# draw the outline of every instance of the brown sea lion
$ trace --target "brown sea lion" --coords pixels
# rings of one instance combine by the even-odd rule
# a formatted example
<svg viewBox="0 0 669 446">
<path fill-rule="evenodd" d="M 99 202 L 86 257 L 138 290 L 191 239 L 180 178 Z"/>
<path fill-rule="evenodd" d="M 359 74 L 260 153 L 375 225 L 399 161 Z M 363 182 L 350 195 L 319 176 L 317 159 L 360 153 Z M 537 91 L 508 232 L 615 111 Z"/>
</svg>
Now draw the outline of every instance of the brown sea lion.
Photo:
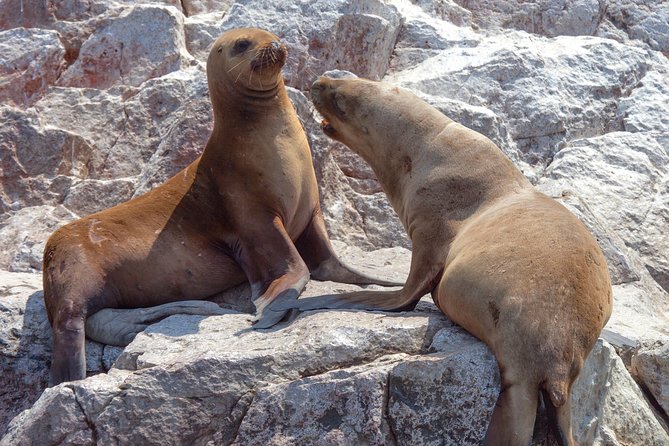
<svg viewBox="0 0 669 446">
<path fill-rule="evenodd" d="M 285 311 L 263 312 L 274 301 L 296 299 L 311 276 L 315 279 L 364 284 L 398 285 L 360 274 L 341 264 L 331 246 L 320 210 L 318 189 L 307 139 L 285 89 L 281 69 L 286 59 L 286 49 L 272 33 L 256 29 L 239 29 L 226 32 L 214 43 L 207 62 L 208 82 L 214 117 L 214 128 L 202 155 L 186 168 L 158 188 L 130 201 L 65 225 L 51 236 L 45 247 L 43 274 L 46 306 L 54 337 L 50 384 L 85 378 L 84 340 L 86 317 L 101 309 L 147 307 L 178 300 L 203 299 L 247 280 L 252 286 L 252 298 L 257 310 L 257 328 L 269 327 L 282 319 Z"/>
<path fill-rule="evenodd" d="M 570 388 L 611 313 L 611 287 L 606 261 L 594 237 L 572 213 L 554 200 L 537 191 L 491 140 L 453 121 L 411 93 L 391 85 L 359 79 L 331 79 L 322 77 L 314 83 L 311 93 L 315 105 L 325 118 L 322 128 L 327 135 L 344 143 L 370 164 L 414 244 L 409 276 L 403 289 L 396 291 L 366 291 L 304 299 L 277 308 L 348 308 L 396 310 L 413 308 L 422 295 L 431 292 L 436 305 L 451 319 L 485 342 L 497 356 L 503 385 L 484 441 L 488 445 L 527 445 L 531 440 L 540 392 L 556 427 L 556 437 L 561 444 L 573 445 L 570 404 Z"/>
</svg>

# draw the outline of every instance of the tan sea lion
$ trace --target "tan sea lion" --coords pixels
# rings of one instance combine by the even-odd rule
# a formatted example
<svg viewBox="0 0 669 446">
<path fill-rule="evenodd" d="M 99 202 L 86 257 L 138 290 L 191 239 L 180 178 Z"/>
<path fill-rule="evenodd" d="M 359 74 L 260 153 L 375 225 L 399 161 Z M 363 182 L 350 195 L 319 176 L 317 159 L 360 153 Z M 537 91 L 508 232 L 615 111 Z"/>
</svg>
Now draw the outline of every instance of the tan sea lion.
<svg viewBox="0 0 669 446">
<path fill-rule="evenodd" d="M 239 29 L 226 32 L 214 43 L 207 62 L 208 85 L 214 113 L 214 128 L 202 155 L 186 168 L 158 188 L 127 202 L 68 224 L 56 231 L 46 243 L 43 268 L 45 302 L 54 337 L 50 384 L 85 378 L 84 334 L 86 317 L 101 309 L 147 307 L 178 300 L 203 299 L 248 280 L 252 288 L 252 298 L 257 310 L 257 328 L 269 327 L 281 320 L 285 311 L 263 312 L 269 305 L 280 300 L 296 299 L 310 278 L 351 283 L 398 284 L 367 277 L 341 264 L 331 246 L 320 210 L 318 189 L 307 139 L 285 89 L 281 69 L 286 59 L 286 49 L 272 33 L 256 29 Z"/>
<path fill-rule="evenodd" d="M 329 136 L 346 144 L 370 164 L 414 244 L 410 272 L 405 286 L 399 291 L 365 291 L 303 299 L 276 308 L 351 308 L 391 310 L 412 309 L 421 297 L 430 291 L 436 304 L 447 316 L 486 343 L 496 355 L 502 377 L 502 387 L 484 442 L 488 445 L 527 445 L 531 440 L 540 392 L 556 427 L 556 438 L 563 445 L 573 445 L 570 404 L 570 388 L 610 315 L 612 293 L 606 261 L 595 239 L 578 219 L 559 203 L 537 191 L 492 141 L 450 119 L 408 91 L 387 84 L 358 79 L 319 78 L 312 87 L 312 101 L 325 118 L 322 129 Z"/>
</svg>

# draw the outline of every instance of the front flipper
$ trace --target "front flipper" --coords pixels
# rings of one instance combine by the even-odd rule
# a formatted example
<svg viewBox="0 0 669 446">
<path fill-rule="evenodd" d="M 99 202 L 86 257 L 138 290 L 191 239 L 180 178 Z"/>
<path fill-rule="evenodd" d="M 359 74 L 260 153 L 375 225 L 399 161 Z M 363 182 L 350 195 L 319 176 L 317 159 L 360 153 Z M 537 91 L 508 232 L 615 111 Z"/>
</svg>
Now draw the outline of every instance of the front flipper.
<svg viewBox="0 0 669 446">
<path fill-rule="evenodd" d="M 301 299 L 291 304 L 281 304 L 276 306 L 275 310 L 294 308 L 301 310 L 328 309 L 356 309 L 386 311 L 399 311 L 412 310 L 420 299 L 434 288 L 440 279 L 443 268 L 443 264 L 433 262 L 432 257 L 421 255 L 417 250 L 412 257 L 412 263 L 408 279 L 404 287 L 400 290 L 384 291 L 367 290 L 333 295 L 326 295 Z"/>
<path fill-rule="evenodd" d="M 252 299 L 256 309 L 253 328 L 257 329 L 268 328 L 281 321 L 286 315 L 290 308 L 276 310 L 275 305 L 282 304 L 289 306 L 290 302 L 295 302 L 308 282 L 310 275 L 307 267 L 278 217 L 274 217 L 260 230 L 252 231 L 246 230 L 240 235 L 239 244 L 236 256 L 238 262 L 246 274 L 252 288 Z"/>
<path fill-rule="evenodd" d="M 405 282 L 392 281 L 376 278 L 357 271 L 341 262 L 335 253 L 327 233 L 323 217 L 319 207 L 314 213 L 311 222 L 294 244 L 311 272 L 311 277 L 317 280 L 356 284 L 375 284 L 385 286 L 402 286 Z"/>
</svg>

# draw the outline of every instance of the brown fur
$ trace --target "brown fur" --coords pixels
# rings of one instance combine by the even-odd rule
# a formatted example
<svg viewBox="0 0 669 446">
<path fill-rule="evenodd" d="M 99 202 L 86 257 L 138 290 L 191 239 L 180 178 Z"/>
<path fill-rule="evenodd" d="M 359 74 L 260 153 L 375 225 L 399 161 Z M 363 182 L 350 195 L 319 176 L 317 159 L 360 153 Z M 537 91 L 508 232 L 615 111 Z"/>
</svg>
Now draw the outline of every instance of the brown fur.
<svg viewBox="0 0 669 446">
<path fill-rule="evenodd" d="M 563 206 L 538 191 L 489 139 L 456 123 L 409 92 L 386 84 L 357 79 L 319 79 L 312 88 L 313 102 L 326 119 L 323 125 L 325 133 L 349 146 L 371 165 L 412 240 L 413 254 L 408 281 L 402 290 L 381 292 L 368 291 L 304 299 L 291 306 L 303 309 L 328 308 L 401 309 L 412 308 L 423 295 L 430 291 L 436 304 L 446 315 L 490 346 L 497 358 L 502 378 L 502 388 L 484 443 L 490 445 L 527 445 L 531 439 L 539 392 L 546 391 L 559 432 L 558 441 L 572 446 L 570 388 L 611 312 L 611 287 L 606 261 L 595 240 L 581 222 Z"/>
<path fill-rule="evenodd" d="M 214 129 L 201 157 L 159 187 L 135 199 L 71 223 L 57 230 L 47 242 L 44 258 L 44 280 L 45 302 L 55 337 L 51 368 L 51 384 L 85 377 L 84 324 L 86 317 L 103 308 L 147 307 L 178 300 L 206 298 L 246 280 L 250 281 L 259 321 L 255 327 L 265 328 L 281 320 L 286 311 L 269 311 L 268 306 L 281 299 L 296 299 L 311 275 L 317 279 L 359 283 L 394 284 L 361 275 L 342 265 L 332 250 L 320 211 L 318 191 L 307 140 L 284 86 L 281 71 L 287 52 L 276 36 L 262 30 L 242 29 L 227 32 L 214 43 L 207 64 L 209 87 L 215 118 Z"/>
</svg>

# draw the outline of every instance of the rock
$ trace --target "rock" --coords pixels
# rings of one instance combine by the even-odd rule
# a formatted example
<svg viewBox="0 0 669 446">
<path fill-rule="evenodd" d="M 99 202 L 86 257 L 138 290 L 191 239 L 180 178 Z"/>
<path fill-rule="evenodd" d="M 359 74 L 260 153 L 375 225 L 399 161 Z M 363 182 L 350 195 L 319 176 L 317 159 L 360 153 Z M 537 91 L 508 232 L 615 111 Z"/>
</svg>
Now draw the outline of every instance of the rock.
<svg viewBox="0 0 669 446">
<path fill-rule="evenodd" d="M 210 13 L 215 13 L 221 17 L 223 16 L 234 2 L 234 0 L 182 0 L 181 3 L 183 7 L 183 11 L 186 16 L 191 16 Z"/>
<path fill-rule="evenodd" d="M 662 66 L 655 70 L 649 71 L 641 80 L 637 88 L 633 90 L 629 96 L 621 99 L 618 110 L 618 115 L 622 117 L 623 126 L 625 131 L 632 132 L 654 131 L 666 133 L 669 126 L 669 103 L 661 99 L 669 96 L 669 70 Z"/>
<path fill-rule="evenodd" d="M 0 390 L 0 436 L 4 433 L 7 425 L 12 418 L 20 412 L 31 407 L 46 387 L 48 380 L 48 375 L 51 352 L 51 331 L 44 306 L 41 274 L 11 273 L 0 270 Z M 98 373 L 107 371 L 120 353 L 120 351 L 87 340 L 86 344 L 88 373 Z M 36 444 L 47 444 L 36 440 Z M 63 424 L 63 429 L 67 429 L 67 424 Z M 51 415 L 58 418 L 59 413 Z"/>
<path fill-rule="evenodd" d="M 669 413 L 669 338 L 665 337 L 660 339 L 648 340 L 642 341 L 640 345 L 636 350 L 631 359 L 631 370 L 636 379 L 640 381 L 653 396 L 665 413 Z"/>
<path fill-rule="evenodd" d="M 136 86 L 151 78 L 160 76 L 190 66 L 191 57 L 186 50 L 183 28 L 183 16 L 173 8 L 156 5 L 137 5 L 124 11 L 116 18 L 99 27 L 82 45 L 77 59 L 63 74 L 57 84 L 63 86 L 106 88 L 120 84 Z"/>
<path fill-rule="evenodd" d="M 476 48 L 456 47 L 441 51 L 436 55 L 413 67 L 387 76 L 386 80 L 426 94 L 443 96 L 490 109 L 506 123 L 508 133 L 527 163 L 540 167 L 547 165 L 562 144 L 567 141 L 622 129 L 622 124 L 616 116 L 619 98 L 633 90 L 644 75 L 651 60 L 644 51 L 603 39 L 579 37 L 540 38 L 521 33 L 506 32 L 483 40 Z M 586 66 L 579 63 L 580 58 L 587 58 L 589 62 Z"/>
<path fill-rule="evenodd" d="M 666 54 L 669 50 L 669 5 L 651 0 L 616 0 L 609 3 L 606 9 L 606 21 L 602 27 L 605 31 L 612 27 L 624 30 L 631 39 L 639 39 L 648 44 L 652 49 L 662 51 Z"/>
<path fill-rule="evenodd" d="M 633 444 L 656 445 L 669 445 L 669 435 L 655 417 L 651 408 L 644 398 L 643 394 L 627 371 L 613 348 L 605 342 L 599 341 L 585 362 L 582 372 L 574 384 L 572 400 L 572 414 L 574 435 L 577 442 L 583 444 L 620 446 Z M 625 410 L 633 406 L 633 411 Z"/>
<path fill-rule="evenodd" d="M 221 31 L 241 27 L 258 27 L 272 30 L 288 48 L 289 54 L 284 73 L 287 85 L 301 89 L 307 89 L 319 74 L 331 69 L 345 69 L 365 78 L 380 79 L 386 72 L 399 30 L 400 18 L 395 8 L 381 1 L 365 1 L 321 0 L 309 2 L 277 2 L 265 0 L 243 0 L 234 3 L 221 23 Z"/>
<path fill-rule="evenodd" d="M 16 272 L 30 272 L 41 271 L 44 246 L 49 236 L 64 223 L 74 220 L 76 216 L 62 206 L 55 206 L 44 205 L 23 208 L 2 220 L 0 224 L 0 246 L 5 247 L 0 253 L 0 271 L 5 270 Z"/>
<path fill-rule="evenodd" d="M 430 302 L 421 302 L 416 312 L 394 314 L 344 311 L 305 312 L 289 325 L 263 331 L 250 330 L 249 315 L 235 314 L 208 317 L 179 315 L 169 317 L 139 334 L 120 356 L 109 373 L 49 388 L 31 409 L 14 418 L 0 445 L 13 444 L 163 444 L 168 437 L 171 444 L 283 444 L 287 442 L 322 444 L 444 444 L 452 440 L 464 445 L 480 444 L 499 390 L 499 376 L 493 355 L 488 348 L 443 317 Z M 668 438 L 612 348 L 600 340 L 573 388 L 575 438 L 588 444 L 652 444 L 662 444 Z M 307 295 L 332 290 L 331 285 L 312 287 L 311 281 Z M 635 407 L 634 416 L 620 408 Z"/>
<path fill-rule="evenodd" d="M 48 370 L 45 366 L 50 356 L 51 334 L 43 304 L 41 275 L 20 273 L 0 272 L 0 390 L 0 434 L 4 432 L 9 421 L 21 411 L 29 408 L 35 402 L 48 382 Z"/>
<path fill-rule="evenodd" d="M 603 136 L 573 141 L 556 154 L 541 183 L 553 189 L 576 190 L 596 216 L 607 222 L 620 236 L 625 244 L 640 255 L 646 267 L 655 280 L 669 291 L 669 265 L 665 254 L 669 248 L 667 238 L 660 235 L 657 228 L 669 224 L 669 216 L 663 203 L 669 203 L 669 190 L 666 176 L 669 171 L 669 156 L 666 150 L 669 145 L 669 133 L 645 132 L 630 133 L 626 132 L 614 132 Z M 634 189 L 628 188 L 633 183 Z"/>
<path fill-rule="evenodd" d="M 44 125 L 40 120 L 39 115 L 32 110 L 24 111 L 8 107 L 0 107 L 0 117 L 4 124 L 0 132 L 0 160 L 3 170 L 3 174 L 0 180 L 0 213 L 27 207 L 47 204 L 56 205 L 62 201 L 72 182 L 72 177 L 81 178 L 96 176 L 104 161 L 101 153 L 97 152 L 81 135 Z"/>
<path fill-rule="evenodd" d="M 475 1 L 455 0 L 455 2 L 471 13 L 471 21 L 481 28 L 510 28 L 553 37 L 561 35 L 594 35 L 603 15 L 606 3 L 595 0 L 560 0 L 556 1 L 538 0 L 526 2 L 515 0 L 479 0 Z"/>
<path fill-rule="evenodd" d="M 83 216 L 109 208 L 121 202 L 129 200 L 132 196 L 136 188 L 135 182 L 129 179 L 109 180 L 84 180 L 71 188 L 63 201 L 64 206 L 79 216 Z"/>
<path fill-rule="evenodd" d="M 29 106 L 43 96 L 49 86 L 55 83 L 65 68 L 65 63 L 64 59 L 65 51 L 56 32 L 47 30 L 35 29 L 17 28 L 5 31 L 0 31 L 0 96 L 3 100 L 3 104 L 8 103 L 20 106 Z"/>
<path fill-rule="evenodd" d="M 442 330 L 436 334 L 430 350 L 440 352 L 440 345 L 447 343 L 445 351 L 403 361 L 392 370 L 389 382 L 388 414 L 397 444 L 441 445 L 445 444 L 478 445 L 482 443 L 500 388 L 500 379 L 495 358 L 489 349 L 456 326 Z"/>
</svg>

